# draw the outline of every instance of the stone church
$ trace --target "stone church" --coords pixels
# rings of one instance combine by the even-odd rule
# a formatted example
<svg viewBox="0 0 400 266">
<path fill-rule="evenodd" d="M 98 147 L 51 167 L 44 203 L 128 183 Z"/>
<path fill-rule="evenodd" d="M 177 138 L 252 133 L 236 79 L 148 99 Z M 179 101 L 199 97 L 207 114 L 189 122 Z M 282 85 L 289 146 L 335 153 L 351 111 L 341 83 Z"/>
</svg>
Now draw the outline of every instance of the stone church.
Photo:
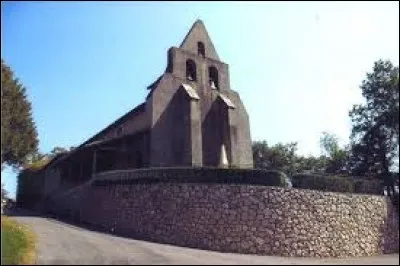
<svg viewBox="0 0 400 266">
<path fill-rule="evenodd" d="M 149 92 L 145 101 L 86 141 L 71 152 L 56 157 L 45 167 L 45 194 L 51 193 L 57 187 L 73 187 L 86 181 L 94 174 L 98 172 L 121 169 L 182 166 L 189 167 L 220 167 L 253 168 L 253 163 L 248 115 L 238 93 L 230 89 L 229 66 L 221 61 L 202 21 L 197 19 L 179 47 L 172 47 L 168 50 L 166 71 L 147 87 Z"/>
</svg>

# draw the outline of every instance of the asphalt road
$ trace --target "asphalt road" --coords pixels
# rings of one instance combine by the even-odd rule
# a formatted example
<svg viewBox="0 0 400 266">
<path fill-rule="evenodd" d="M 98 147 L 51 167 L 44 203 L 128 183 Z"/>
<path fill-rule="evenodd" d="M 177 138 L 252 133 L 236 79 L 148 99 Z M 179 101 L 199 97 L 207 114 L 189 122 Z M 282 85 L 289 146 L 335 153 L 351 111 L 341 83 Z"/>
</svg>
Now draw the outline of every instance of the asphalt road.
<svg viewBox="0 0 400 266">
<path fill-rule="evenodd" d="M 325 264 L 382 265 L 399 265 L 399 254 L 385 255 L 373 257 L 368 257 L 344 259 L 326 259 L 292 258 L 224 253 L 185 248 L 130 239 L 93 231 L 78 227 L 49 218 L 30 216 L 13 216 L 16 220 L 31 227 L 38 237 L 37 250 L 37 264 L 158 264 L 198 264 L 202 265 L 213 264 L 236 265 L 243 264 L 263 264 L 267 265 L 280 264 L 303 265 L 308 264 L 321 265 Z"/>
</svg>

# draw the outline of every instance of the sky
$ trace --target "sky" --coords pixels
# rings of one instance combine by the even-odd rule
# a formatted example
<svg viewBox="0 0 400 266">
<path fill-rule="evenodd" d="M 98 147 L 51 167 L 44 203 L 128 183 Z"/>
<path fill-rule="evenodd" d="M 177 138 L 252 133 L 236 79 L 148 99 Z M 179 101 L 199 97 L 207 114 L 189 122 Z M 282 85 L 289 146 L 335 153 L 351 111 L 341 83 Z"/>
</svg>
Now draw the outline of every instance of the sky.
<svg viewBox="0 0 400 266">
<path fill-rule="evenodd" d="M 399 2 L 187 2 L 1 2 L 1 56 L 25 86 L 33 109 L 33 114 L 40 140 L 40 152 L 49 152 L 54 146 L 69 147 L 78 145 L 145 100 L 147 88 L 165 69 L 167 61 L 167 50 L 172 46 L 178 47 L 196 19 L 202 19 L 222 61 L 229 64 L 231 88 L 239 93 L 249 115 L 252 140 L 266 140 L 269 144 L 298 142 L 298 154 L 309 155 L 320 155 L 319 138 L 324 130 L 338 135 L 341 145 L 348 143 L 351 127 L 348 113 L 352 106 L 363 102 L 359 86 L 377 59 L 390 59 L 395 65 L 399 65 Z M 2 173 L 2 181 L 12 197 L 15 197 L 16 176 L 8 167 Z"/>
</svg>

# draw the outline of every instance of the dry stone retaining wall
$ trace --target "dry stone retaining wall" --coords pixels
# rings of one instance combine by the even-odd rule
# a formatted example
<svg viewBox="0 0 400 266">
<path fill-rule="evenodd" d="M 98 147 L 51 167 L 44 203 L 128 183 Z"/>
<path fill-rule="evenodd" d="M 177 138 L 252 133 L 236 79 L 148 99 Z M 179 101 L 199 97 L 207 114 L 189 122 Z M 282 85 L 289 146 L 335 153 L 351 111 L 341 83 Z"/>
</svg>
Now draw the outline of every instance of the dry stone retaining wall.
<svg viewBox="0 0 400 266">
<path fill-rule="evenodd" d="M 76 191 L 80 195 L 69 196 L 79 200 L 81 204 L 68 205 L 68 200 L 56 201 L 56 211 L 64 212 L 70 208 L 75 210 L 68 210 L 75 215 L 78 211 L 82 221 L 101 226 L 111 231 L 146 240 L 183 246 L 225 252 L 233 252 L 268 255 L 330 257 L 363 256 L 377 254 L 398 252 L 399 240 L 398 218 L 394 207 L 388 198 L 380 196 L 334 193 L 263 186 L 244 185 L 177 183 L 152 183 L 144 184 L 114 183 L 98 184 L 94 183 Z"/>
</svg>

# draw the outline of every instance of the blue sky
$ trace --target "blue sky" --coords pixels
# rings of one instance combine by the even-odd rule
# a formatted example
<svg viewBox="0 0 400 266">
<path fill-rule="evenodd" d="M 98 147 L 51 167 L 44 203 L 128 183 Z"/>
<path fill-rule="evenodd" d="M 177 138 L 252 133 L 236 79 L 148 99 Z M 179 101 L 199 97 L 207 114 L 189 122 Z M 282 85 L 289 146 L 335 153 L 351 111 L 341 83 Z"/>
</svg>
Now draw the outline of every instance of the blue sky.
<svg viewBox="0 0 400 266">
<path fill-rule="evenodd" d="M 221 59 L 230 65 L 231 88 L 239 92 L 250 116 L 251 135 L 253 140 L 266 140 L 270 143 L 298 141 L 300 154 L 320 154 L 319 141 L 322 131 L 328 131 L 336 134 L 343 144 L 347 143 L 350 131 L 348 112 L 352 105 L 363 101 L 359 86 L 376 59 L 389 59 L 398 66 L 399 59 L 399 2 L 152 2 L 1 2 L 1 56 L 8 63 L 25 86 L 33 107 L 33 114 L 39 134 L 41 152 L 48 152 L 55 146 L 69 147 L 78 145 L 144 100 L 147 86 L 155 80 L 166 68 L 167 48 L 179 45 L 196 19 L 202 19 Z M 7 169 L 2 172 L 2 181 L 11 195 L 15 195 L 15 174 Z"/>
</svg>

